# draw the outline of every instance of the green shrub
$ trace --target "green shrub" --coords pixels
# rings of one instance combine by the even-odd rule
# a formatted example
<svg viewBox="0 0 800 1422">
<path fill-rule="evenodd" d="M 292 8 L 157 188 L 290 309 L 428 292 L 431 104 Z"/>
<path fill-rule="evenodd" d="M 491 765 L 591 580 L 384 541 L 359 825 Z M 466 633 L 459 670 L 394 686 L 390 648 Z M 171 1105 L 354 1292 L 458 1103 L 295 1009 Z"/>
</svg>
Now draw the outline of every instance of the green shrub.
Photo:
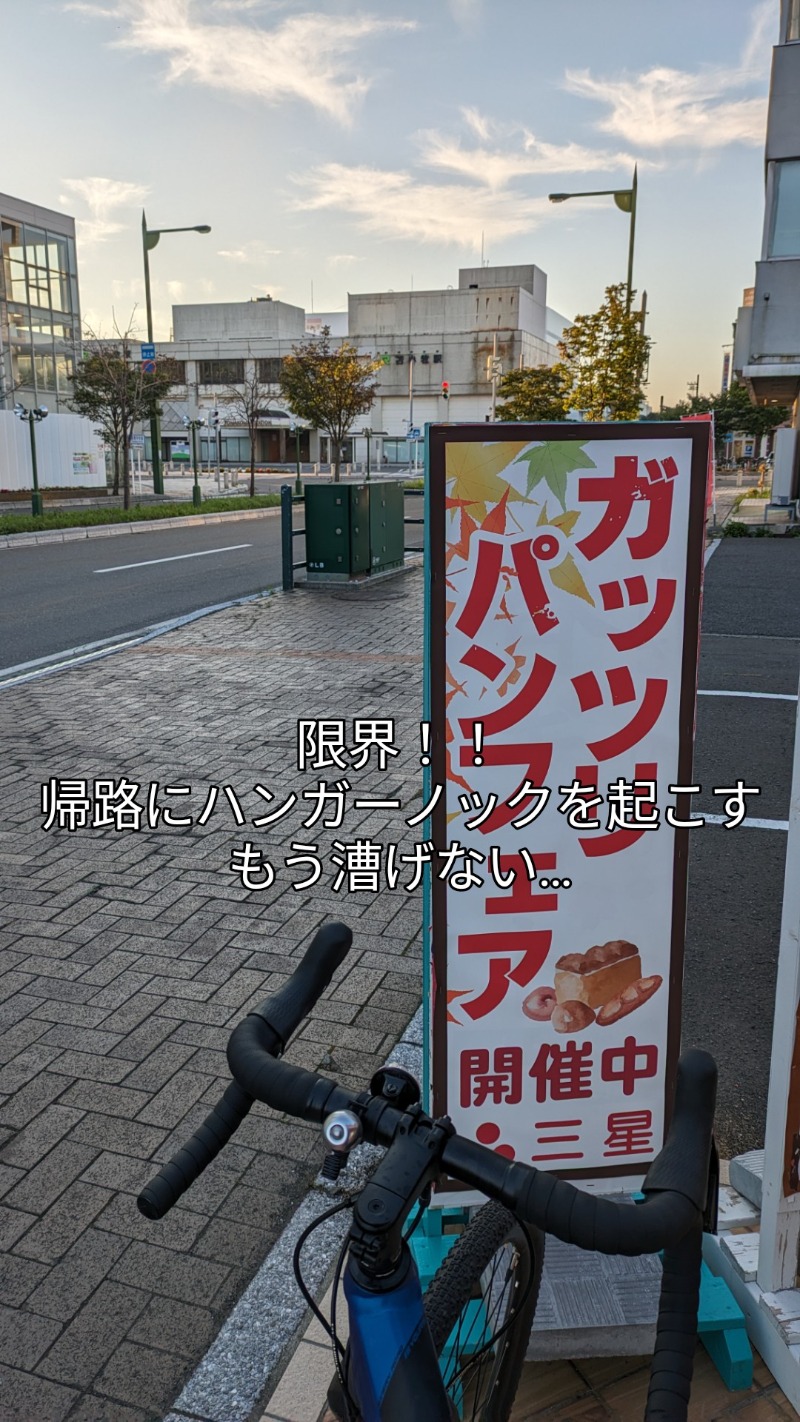
<svg viewBox="0 0 800 1422">
<path fill-rule="evenodd" d="M 241 497 L 205 499 L 198 510 L 191 502 L 147 506 L 135 505 L 128 510 L 118 509 L 46 510 L 42 516 L 10 514 L 0 515 L 0 534 L 47 531 L 60 529 L 164 519 L 175 519 L 194 515 L 274 507 L 280 505 L 280 494 L 270 494 L 253 498 Z"/>
<path fill-rule="evenodd" d="M 722 535 L 726 537 L 745 537 L 749 536 L 749 526 L 743 522 L 737 521 L 729 521 L 724 526 L 722 530 Z"/>
</svg>

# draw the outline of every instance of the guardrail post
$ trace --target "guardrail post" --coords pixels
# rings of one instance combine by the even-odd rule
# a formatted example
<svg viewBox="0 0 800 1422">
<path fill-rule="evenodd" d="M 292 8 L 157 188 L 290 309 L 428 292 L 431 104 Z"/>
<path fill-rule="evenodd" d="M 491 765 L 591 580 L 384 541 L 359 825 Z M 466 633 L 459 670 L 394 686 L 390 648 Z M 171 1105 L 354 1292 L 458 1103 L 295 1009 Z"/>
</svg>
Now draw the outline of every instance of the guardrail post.
<svg viewBox="0 0 800 1422">
<path fill-rule="evenodd" d="M 281 502 L 281 536 L 282 558 L 282 583 L 284 591 L 292 591 L 294 587 L 293 564 L 293 502 L 292 489 L 290 485 L 283 485 L 280 490 Z"/>
</svg>

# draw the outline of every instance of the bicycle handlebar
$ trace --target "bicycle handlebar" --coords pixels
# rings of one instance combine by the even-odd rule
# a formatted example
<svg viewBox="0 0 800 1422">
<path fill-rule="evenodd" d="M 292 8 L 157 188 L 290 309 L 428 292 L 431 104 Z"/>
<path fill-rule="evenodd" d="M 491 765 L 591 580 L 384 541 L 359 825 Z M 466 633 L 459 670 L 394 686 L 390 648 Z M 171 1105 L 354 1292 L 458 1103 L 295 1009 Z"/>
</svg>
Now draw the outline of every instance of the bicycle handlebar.
<svg viewBox="0 0 800 1422">
<path fill-rule="evenodd" d="M 641 1190 L 646 1199 L 636 1207 L 592 1195 L 531 1166 L 510 1162 L 485 1147 L 454 1135 L 444 1146 L 441 1164 L 446 1173 L 500 1200 L 525 1221 L 579 1247 L 632 1255 L 655 1252 L 679 1240 L 706 1207 L 717 1068 L 709 1054 L 692 1048 L 679 1062 L 674 1114 L 666 1143 L 650 1167 Z M 354 1097 L 335 1082 L 279 1059 L 279 1054 L 331 980 L 353 942 L 350 929 L 336 922 L 320 929 L 289 981 L 236 1026 L 229 1041 L 227 1055 L 234 1081 L 198 1131 L 142 1191 L 137 1202 L 143 1214 L 160 1220 L 227 1142 L 256 1099 L 296 1118 L 320 1122 L 334 1109 L 352 1109 Z M 365 1139 L 387 1147 L 391 1143 L 404 1114 L 375 1096 L 361 1112 Z"/>
<path fill-rule="evenodd" d="M 287 983 L 249 1015 L 240 1027 L 251 1021 L 257 1022 L 259 1056 L 272 1060 L 282 1052 L 289 1039 L 329 984 L 336 970 L 346 956 L 352 943 L 352 931 L 343 924 L 333 923 L 319 929 L 306 953 Z M 161 1219 L 228 1142 L 249 1111 L 255 1099 L 266 1099 L 253 1090 L 248 1094 L 240 1080 L 236 1079 L 226 1090 L 221 1100 L 186 1143 L 142 1190 L 137 1201 L 139 1211 L 151 1220 Z"/>
<path fill-rule="evenodd" d="M 717 1068 L 709 1054 L 692 1048 L 679 1059 L 674 1113 L 665 1145 L 649 1167 L 642 1187 L 643 1201 L 635 1206 L 592 1195 L 529 1165 L 509 1161 L 480 1144 L 452 1135 L 444 1141 L 440 1157 L 441 1171 L 502 1202 L 520 1219 L 582 1249 L 634 1256 L 664 1250 L 664 1273 L 646 1419 L 685 1422 L 696 1337 L 703 1217 L 708 1204 Z M 136 1203 L 147 1218 L 160 1220 L 228 1141 L 256 1099 L 296 1118 L 320 1122 L 336 1109 L 358 1109 L 365 1141 L 390 1147 L 401 1126 L 408 1130 L 410 1117 L 380 1096 L 355 1095 L 322 1076 L 279 1059 L 293 1031 L 309 1013 L 349 950 L 353 935 L 345 925 L 333 923 L 320 930 L 288 982 L 237 1025 L 229 1039 L 227 1057 L 234 1080 L 197 1132 L 143 1189 Z"/>
</svg>

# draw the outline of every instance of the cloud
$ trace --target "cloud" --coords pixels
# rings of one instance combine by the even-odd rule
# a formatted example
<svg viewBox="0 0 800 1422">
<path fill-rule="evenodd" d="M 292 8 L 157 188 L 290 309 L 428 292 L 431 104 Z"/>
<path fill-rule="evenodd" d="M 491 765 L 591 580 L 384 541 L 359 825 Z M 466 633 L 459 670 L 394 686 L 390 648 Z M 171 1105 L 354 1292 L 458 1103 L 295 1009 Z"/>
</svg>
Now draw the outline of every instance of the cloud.
<svg viewBox="0 0 800 1422">
<path fill-rule="evenodd" d="M 77 218 L 77 231 L 81 244 L 85 246 L 102 242 L 129 227 L 131 221 L 120 221 L 114 214 L 142 203 L 150 190 L 143 185 L 128 181 L 98 177 L 62 179 L 67 194 L 60 194 L 59 201 L 63 207 L 72 207 L 76 199 L 86 205 L 89 211 L 89 218 Z"/>
<path fill-rule="evenodd" d="M 118 0 L 113 8 L 86 0 L 75 0 L 65 8 L 104 18 L 112 17 L 125 28 L 113 45 L 167 58 L 167 82 L 187 82 L 241 96 L 250 96 L 270 104 L 300 99 L 346 126 L 352 123 L 355 109 L 371 85 L 368 76 L 356 69 L 356 51 L 365 43 L 390 32 L 415 29 L 415 22 L 366 14 L 336 15 L 309 12 L 286 15 L 270 26 L 256 21 L 251 14 L 237 20 L 234 7 L 221 12 L 214 0 Z M 255 12 L 258 6 L 246 5 L 245 10 Z"/>
<path fill-rule="evenodd" d="M 456 244 L 479 251 L 482 233 L 491 241 L 532 230 L 549 206 L 547 197 L 533 198 L 513 189 L 497 190 L 481 184 L 437 184 L 421 182 L 410 172 L 329 163 L 320 166 L 302 178 L 306 193 L 295 204 L 303 210 L 341 209 L 355 216 L 363 230 L 377 235 Z"/>
<path fill-rule="evenodd" d="M 302 177 L 304 192 L 294 206 L 306 210 L 339 209 L 353 216 L 362 230 L 378 235 L 454 244 L 478 252 L 483 241 L 497 241 L 535 229 L 550 209 L 546 196 L 533 196 L 525 192 L 518 180 L 533 175 L 602 171 L 631 170 L 635 158 L 629 153 L 587 148 L 574 143 L 559 145 L 541 141 L 520 124 L 502 124 L 473 108 L 464 108 L 461 114 L 468 136 L 465 146 L 458 138 L 428 130 L 417 135 L 419 166 L 446 174 L 449 181 L 434 182 L 409 169 L 391 170 L 326 162 Z"/>
<path fill-rule="evenodd" d="M 477 146 L 463 147 L 459 140 L 432 130 L 424 131 L 417 136 L 426 166 L 452 172 L 485 184 L 493 189 L 505 187 L 511 180 L 526 175 L 593 172 L 632 168 L 636 158 L 631 153 L 588 148 L 577 143 L 555 144 L 539 139 L 522 125 L 498 123 L 472 108 L 461 110 L 467 129 L 480 140 Z"/>
<path fill-rule="evenodd" d="M 481 16 L 482 6 L 482 0 L 448 0 L 450 11 L 455 21 L 466 28 L 473 28 Z"/>
<path fill-rule="evenodd" d="M 767 27 L 774 20 L 772 0 L 764 0 L 753 13 L 752 28 L 737 66 L 708 66 L 696 73 L 657 66 L 638 75 L 624 73 L 608 80 L 595 77 L 587 70 L 566 72 L 565 87 L 571 92 L 607 105 L 609 112 L 596 126 L 602 131 L 646 147 L 686 147 L 708 150 L 739 143 L 757 147 L 763 144 L 766 124 L 767 97 L 732 97 L 737 91 L 757 84 L 766 87 L 770 52 Z"/>
<path fill-rule="evenodd" d="M 349 265 L 358 260 L 356 254 L 346 253 L 331 254 L 327 259 L 327 264 L 331 267 L 340 267 Z"/>
<path fill-rule="evenodd" d="M 222 249 L 217 252 L 218 256 L 226 260 L 241 264 L 260 264 L 268 258 L 280 255 L 282 249 L 273 249 L 268 247 L 260 240 L 254 239 L 235 249 Z"/>
</svg>

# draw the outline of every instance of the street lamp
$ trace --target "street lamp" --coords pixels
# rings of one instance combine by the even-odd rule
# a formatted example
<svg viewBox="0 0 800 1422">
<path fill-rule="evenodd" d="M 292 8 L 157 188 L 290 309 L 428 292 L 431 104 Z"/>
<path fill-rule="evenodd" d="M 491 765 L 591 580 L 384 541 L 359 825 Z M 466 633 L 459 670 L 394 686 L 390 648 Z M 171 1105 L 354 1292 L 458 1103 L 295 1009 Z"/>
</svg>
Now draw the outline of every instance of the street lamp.
<svg viewBox="0 0 800 1422">
<path fill-rule="evenodd" d="M 197 429 L 205 427 L 205 421 L 201 418 L 191 419 L 187 416 L 183 416 L 183 422 L 185 427 L 191 430 L 192 459 L 194 478 L 192 500 L 195 507 L 202 506 L 202 497 L 199 482 L 197 446 Z"/>
<path fill-rule="evenodd" d="M 637 167 L 635 165 L 632 188 L 624 190 L 599 190 L 574 193 L 554 193 L 549 195 L 549 202 L 560 203 L 575 197 L 603 196 L 611 195 L 619 209 L 630 214 L 630 228 L 628 256 L 626 314 L 630 313 L 632 289 L 634 243 L 638 181 Z"/>
<path fill-rule="evenodd" d="M 384 430 L 377 430 L 367 427 L 360 432 L 361 436 L 366 438 L 367 445 L 366 474 L 366 480 L 370 481 L 371 462 L 370 453 L 370 441 L 373 436 L 382 436 L 387 434 L 388 432 Z"/>
<path fill-rule="evenodd" d="M 162 234 L 191 231 L 203 234 L 210 234 L 211 228 L 207 225 L 201 225 L 163 229 L 151 229 L 147 227 L 146 216 L 143 209 L 142 218 L 142 234 L 148 343 L 153 344 L 153 328 L 149 265 L 149 252 L 157 245 Z M 159 417 L 155 404 L 152 409 L 150 422 L 151 428 L 152 464 L 154 493 L 164 494 L 163 476 L 161 466 Z"/>
<path fill-rule="evenodd" d="M 294 433 L 295 439 L 296 470 L 295 489 L 295 495 L 301 497 L 303 492 L 301 481 L 300 454 L 300 439 L 301 433 L 310 428 L 293 420 L 289 424 L 290 433 Z"/>
<path fill-rule="evenodd" d="M 19 403 L 14 406 L 14 414 L 29 425 L 32 467 L 32 513 L 34 517 L 43 515 L 43 502 L 38 483 L 38 470 L 35 431 L 35 425 L 45 418 L 49 412 L 46 406 L 26 409 Z"/>
</svg>

